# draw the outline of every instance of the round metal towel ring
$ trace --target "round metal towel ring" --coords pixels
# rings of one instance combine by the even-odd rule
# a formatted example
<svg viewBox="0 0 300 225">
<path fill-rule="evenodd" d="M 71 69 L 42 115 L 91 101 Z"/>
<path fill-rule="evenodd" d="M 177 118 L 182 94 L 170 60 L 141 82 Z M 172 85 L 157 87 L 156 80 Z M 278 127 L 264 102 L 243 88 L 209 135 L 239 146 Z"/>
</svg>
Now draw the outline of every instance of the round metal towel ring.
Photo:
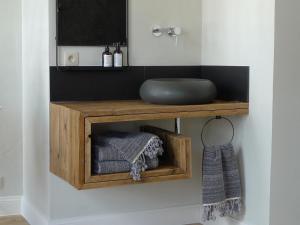
<svg viewBox="0 0 300 225">
<path fill-rule="evenodd" d="M 204 139 L 203 134 L 204 136 L 204 132 L 209 123 L 210 123 L 215 120 L 219 120 L 222 119 L 226 121 L 231 125 L 233 134 L 232 133 L 232 137 L 229 143 L 233 143 L 232 142 L 234 139 L 235 133 L 235 129 L 232 121 L 229 119 L 225 117 L 219 116 L 216 117 L 211 119 L 210 119 L 205 123 L 202 129 L 201 134 L 201 139 L 203 146 L 207 146 Z"/>
</svg>

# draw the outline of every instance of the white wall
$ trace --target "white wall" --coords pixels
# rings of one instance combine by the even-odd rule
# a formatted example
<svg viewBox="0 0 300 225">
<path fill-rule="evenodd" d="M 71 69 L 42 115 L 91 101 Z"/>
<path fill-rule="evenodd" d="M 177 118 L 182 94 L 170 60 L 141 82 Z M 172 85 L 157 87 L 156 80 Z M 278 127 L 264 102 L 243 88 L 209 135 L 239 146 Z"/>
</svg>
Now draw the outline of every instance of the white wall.
<svg viewBox="0 0 300 225">
<path fill-rule="evenodd" d="M 244 217 L 239 219 L 248 225 L 269 225 L 270 174 L 272 131 L 272 98 L 273 76 L 274 0 L 261 1 L 257 0 L 240 1 L 236 0 L 219 1 L 215 0 L 204 0 L 201 6 L 201 0 L 167 0 L 161 1 L 131 0 L 131 38 L 133 43 L 131 51 L 131 61 L 133 65 L 191 65 L 195 64 L 232 65 L 251 65 L 251 92 L 250 97 L 251 105 L 250 116 L 246 119 L 235 118 L 235 123 L 238 128 L 238 146 L 241 146 L 240 157 L 243 170 L 246 207 L 246 213 Z M 201 144 L 199 140 L 199 135 L 203 120 L 196 119 L 183 121 L 183 132 L 193 138 L 193 179 L 186 181 L 180 181 L 105 189 L 84 191 L 77 191 L 57 177 L 51 175 L 48 182 L 48 160 L 49 148 L 48 137 L 49 133 L 48 94 L 48 64 L 45 59 L 48 59 L 48 37 L 50 37 L 50 63 L 54 66 L 54 12 L 53 1 L 50 1 L 50 36 L 47 31 L 48 25 L 48 0 L 24 0 L 23 17 L 24 21 L 23 56 L 26 60 L 23 67 L 24 71 L 24 124 L 25 177 L 24 186 L 25 195 L 34 206 L 38 208 L 52 220 L 82 216 L 110 214 L 197 204 L 201 204 Z M 150 34 L 151 24 L 167 25 L 175 23 L 182 26 L 187 32 L 177 49 L 173 47 L 173 43 L 167 39 L 156 39 Z M 85 48 L 80 50 L 82 54 L 82 65 L 95 65 L 99 62 L 97 57 L 101 53 L 92 48 Z M 170 123 L 162 121 L 161 126 L 170 127 Z"/>
<path fill-rule="evenodd" d="M 240 126 L 236 134 L 242 135 L 240 156 L 244 180 L 245 208 L 245 214 L 243 218 L 238 219 L 249 225 L 269 225 L 270 178 L 271 156 L 272 128 L 272 105 L 273 83 L 274 14 L 274 0 L 250 0 L 246 1 L 234 0 L 203 0 L 202 11 L 202 57 L 201 64 L 224 65 L 249 65 L 251 69 L 250 78 L 250 115 L 239 124 Z"/>
<path fill-rule="evenodd" d="M 49 25 L 48 0 L 23 0 L 22 5 L 22 14 L 23 36 L 22 40 L 23 58 L 23 137 L 24 142 L 23 145 L 24 156 L 23 160 L 24 164 L 24 204 L 30 205 L 41 214 L 47 216 L 48 214 L 48 203 L 49 149 Z"/>
<path fill-rule="evenodd" d="M 129 31 L 130 53 L 130 65 L 137 65 L 199 65 L 201 45 L 201 17 L 200 13 L 201 7 L 201 0 L 150 0 L 129 0 Z M 63 63 L 63 51 L 80 51 L 80 65 L 101 65 L 101 56 L 103 49 L 95 47 L 65 47 L 60 49 L 60 63 Z M 167 36 L 156 38 L 151 33 L 153 25 L 157 24 L 166 27 L 173 25 L 182 27 L 184 34 L 180 37 L 178 47 L 175 47 L 175 41 Z M 55 65 L 55 1 L 50 1 L 51 6 L 51 26 L 50 30 L 51 54 L 51 65 Z"/>
<path fill-rule="evenodd" d="M 300 29 L 299 25 L 300 17 L 299 13 L 300 7 L 300 2 L 292 0 L 276 0 L 275 52 L 274 79 L 273 135 L 272 169 L 271 192 L 271 225 L 292 224 L 299 224 L 300 204 L 300 196 L 299 192 L 300 188 L 299 172 L 300 168 L 299 163 L 300 153 L 299 149 L 300 111 L 300 105 L 299 101 L 300 91 L 299 87 L 300 81 L 299 70 L 300 48 Z"/>
<path fill-rule="evenodd" d="M 21 61 L 21 0 L 0 0 L 0 13 L 1 17 L 0 22 L 0 106 L 3 106 L 0 110 L 0 196 L 13 196 L 22 194 L 22 90 Z"/>
</svg>

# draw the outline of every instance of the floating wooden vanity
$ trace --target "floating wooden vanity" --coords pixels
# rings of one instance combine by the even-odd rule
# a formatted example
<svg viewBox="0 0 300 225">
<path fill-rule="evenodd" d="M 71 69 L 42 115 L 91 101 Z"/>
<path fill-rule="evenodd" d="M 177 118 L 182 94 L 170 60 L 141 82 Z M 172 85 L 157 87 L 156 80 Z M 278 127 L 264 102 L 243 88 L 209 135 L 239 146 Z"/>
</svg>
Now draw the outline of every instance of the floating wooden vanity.
<svg viewBox="0 0 300 225">
<path fill-rule="evenodd" d="M 91 142 L 92 128 L 93 124 L 113 123 L 131 121 L 159 120 L 183 118 L 219 116 L 243 115 L 248 114 L 249 103 L 240 102 L 216 102 L 211 104 L 203 105 L 176 106 L 156 105 L 148 104 L 138 100 L 134 101 L 113 101 L 91 102 L 54 102 L 50 104 L 51 116 L 51 151 L 50 160 L 51 172 L 65 180 L 78 189 L 85 189 L 106 187 L 129 184 L 134 184 L 191 178 L 191 139 L 171 132 L 151 127 L 143 127 L 142 130 L 151 132 L 156 134 L 162 138 L 165 144 L 166 151 L 169 158 L 157 169 L 144 172 L 142 176 L 142 181 L 138 182 L 134 182 L 129 175 L 129 173 L 122 173 L 106 175 L 93 175 L 91 171 Z"/>
</svg>

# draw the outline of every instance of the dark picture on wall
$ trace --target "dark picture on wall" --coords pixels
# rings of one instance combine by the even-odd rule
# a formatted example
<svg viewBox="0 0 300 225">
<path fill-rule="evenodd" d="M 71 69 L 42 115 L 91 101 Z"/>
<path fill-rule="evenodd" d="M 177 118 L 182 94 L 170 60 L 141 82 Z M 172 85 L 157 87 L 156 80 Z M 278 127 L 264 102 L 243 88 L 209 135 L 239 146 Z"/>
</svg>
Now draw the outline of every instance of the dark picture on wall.
<svg viewBox="0 0 300 225">
<path fill-rule="evenodd" d="M 59 46 L 98 46 L 111 45 L 118 42 L 122 45 L 127 45 L 127 0 L 57 0 L 57 41 Z"/>
</svg>

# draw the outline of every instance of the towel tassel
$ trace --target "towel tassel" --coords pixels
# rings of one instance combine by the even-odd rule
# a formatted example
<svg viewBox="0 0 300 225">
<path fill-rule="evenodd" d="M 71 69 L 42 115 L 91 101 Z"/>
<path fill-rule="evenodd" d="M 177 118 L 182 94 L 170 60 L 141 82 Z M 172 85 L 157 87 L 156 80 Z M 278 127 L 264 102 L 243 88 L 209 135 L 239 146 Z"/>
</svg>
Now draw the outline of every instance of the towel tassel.
<svg viewBox="0 0 300 225">
<path fill-rule="evenodd" d="M 222 202 L 215 204 L 208 205 L 204 205 L 204 207 L 203 218 L 204 222 L 209 221 L 215 221 L 216 219 L 216 211 L 219 211 L 220 215 L 220 217 L 230 216 L 234 216 L 241 212 L 241 204 L 242 206 L 241 198 L 236 198 L 232 199 L 228 199 Z"/>
<path fill-rule="evenodd" d="M 141 173 L 145 171 L 148 169 L 148 165 L 147 167 L 145 156 L 150 157 L 148 158 L 153 159 L 159 155 L 162 155 L 164 150 L 163 150 L 162 146 L 163 142 L 157 137 L 153 137 L 153 138 L 149 140 L 149 141 L 145 146 L 142 151 L 142 152 L 134 162 L 132 165 L 131 171 L 130 175 L 131 175 L 134 181 L 140 181 L 141 179 Z"/>
<path fill-rule="evenodd" d="M 141 173 L 145 171 L 148 167 L 146 163 L 146 161 L 144 153 L 142 153 L 139 157 L 137 161 L 136 159 L 136 162 L 132 164 L 131 172 L 130 174 L 132 177 L 134 181 L 140 181 L 141 179 Z"/>
</svg>

